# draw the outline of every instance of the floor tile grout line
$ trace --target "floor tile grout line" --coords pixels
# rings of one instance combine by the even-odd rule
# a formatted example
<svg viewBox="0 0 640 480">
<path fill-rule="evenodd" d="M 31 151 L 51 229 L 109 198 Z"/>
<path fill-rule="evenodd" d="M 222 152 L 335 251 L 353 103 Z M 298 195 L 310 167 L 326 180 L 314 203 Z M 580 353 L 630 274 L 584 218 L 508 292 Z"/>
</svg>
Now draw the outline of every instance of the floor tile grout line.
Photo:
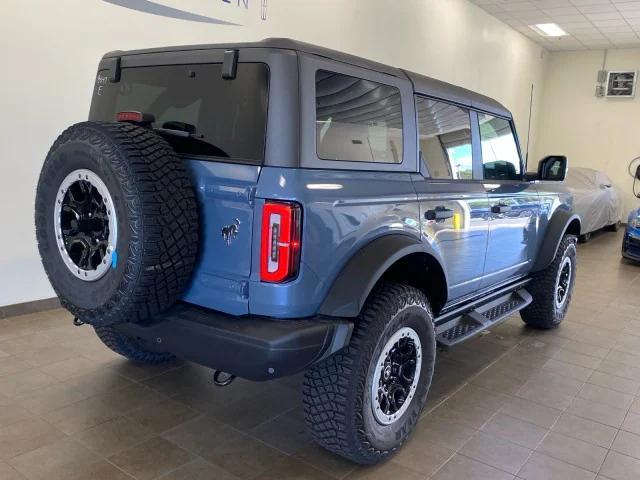
<svg viewBox="0 0 640 480">
<path fill-rule="evenodd" d="M 444 404 L 465 387 L 472 384 L 470 382 L 490 368 L 512 351 L 518 347 L 524 340 L 523 340 L 514 345 L 501 354 L 492 362 L 474 374 L 449 395 L 445 397 L 433 407 L 424 413 L 420 418 L 421 419 L 431 413 Z M 428 478 L 432 478 L 434 476 L 454 457 L 459 454 L 459 452 L 470 439 L 461 445 L 459 449 L 454 449 L 454 453 L 433 472 Z M 473 429 L 477 432 L 481 431 L 480 429 L 496 415 L 497 411 L 477 429 Z"/>
<path fill-rule="evenodd" d="M 623 430 L 623 427 L 625 422 L 631 411 L 631 408 L 633 404 L 633 402 L 632 402 L 627 409 L 623 420 L 620 426 L 619 428 L 618 426 L 617 432 L 605 458 L 597 473 L 598 476 L 607 459 L 612 450 L 611 448 L 615 442 L 615 441 L 620 433 L 620 431 L 625 431 L 627 430 Z M 620 453 L 614 450 L 614 452 L 618 453 L 619 454 Z M 633 458 L 635 457 L 631 457 L 629 458 Z"/>
<path fill-rule="evenodd" d="M 571 404 L 569 405 L 563 409 L 561 415 L 558 417 L 547 431 L 547 432 L 540 441 L 533 451 L 537 451 L 537 450 L 544 441 L 545 439 L 553 429 L 557 423 L 564 413 L 566 413 L 568 408 L 572 405 Z M 603 461 L 599 467 L 597 472 L 595 474 L 594 478 L 597 478 L 598 475 L 603 466 L 607 456 L 609 455 L 610 449 L 611 448 L 607 448 L 607 453 L 604 458 Z M 523 466 L 518 472 L 517 475 L 521 473 L 524 468 L 524 467 L 531 457 L 533 455 L 531 454 Z M 556 458 L 551 455 L 547 455 L 551 457 L 568 464 L 572 466 L 572 464 L 563 460 Z M 574 402 L 577 397 L 577 396 L 582 389 L 586 383 L 584 381 L 580 391 L 574 397 Z M 611 351 L 611 348 L 609 348 L 607 354 Z M 544 454 L 546 453 L 538 452 Z M 581 468 L 583 467 L 579 467 L 577 468 Z M 586 469 L 582 469 L 585 470 L 586 472 Z"/>
</svg>

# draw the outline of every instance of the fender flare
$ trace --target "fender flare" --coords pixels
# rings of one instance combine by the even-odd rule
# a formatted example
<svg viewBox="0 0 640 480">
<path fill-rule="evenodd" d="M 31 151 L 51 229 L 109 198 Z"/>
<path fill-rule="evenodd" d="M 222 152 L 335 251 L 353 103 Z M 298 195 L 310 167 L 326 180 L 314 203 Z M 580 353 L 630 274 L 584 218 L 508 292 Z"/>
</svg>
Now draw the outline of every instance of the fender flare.
<svg viewBox="0 0 640 480">
<path fill-rule="evenodd" d="M 545 236 L 539 249 L 536 261 L 531 272 L 541 271 L 551 264 L 556 254 L 561 241 L 568 229 L 570 224 L 576 220 L 581 223 L 579 216 L 571 211 L 562 209 L 555 212 L 550 220 L 546 230 Z"/>
<path fill-rule="evenodd" d="M 390 234 L 376 239 L 362 247 L 345 265 L 335 279 L 324 300 L 319 310 L 320 315 L 343 317 L 356 317 L 360 312 L 365 301 L 376 284 L 385 272 L 395 263 L 404 257 L 413 253 L 426 253 L 438 260 L 438 256 L 426 245 L 416 238 L 411 236 L 399 234 Z"/>
</svg>

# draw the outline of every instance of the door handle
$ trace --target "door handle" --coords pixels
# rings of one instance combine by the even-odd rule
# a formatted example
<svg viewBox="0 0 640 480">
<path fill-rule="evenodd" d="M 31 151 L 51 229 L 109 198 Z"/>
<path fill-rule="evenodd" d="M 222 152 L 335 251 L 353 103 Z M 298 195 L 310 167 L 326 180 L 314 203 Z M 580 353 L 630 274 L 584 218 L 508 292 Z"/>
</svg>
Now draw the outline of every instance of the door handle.
<svg viewBox="0 0 640 480">
<path fill-rule="evenodd" d="M 508 205 L 500 203 L 492 206 L 491 211 L 496 214 L 505 213 L 511 211 L 511 207 Z"/>
<path fill-rule="evenodd" d="M 425 219 L 430 220 L 442 220 L 454 217 L 454 211 L 443 206 L 437 206 L 433 209 L 427 210 L 424 215 Z"/>
</svg>

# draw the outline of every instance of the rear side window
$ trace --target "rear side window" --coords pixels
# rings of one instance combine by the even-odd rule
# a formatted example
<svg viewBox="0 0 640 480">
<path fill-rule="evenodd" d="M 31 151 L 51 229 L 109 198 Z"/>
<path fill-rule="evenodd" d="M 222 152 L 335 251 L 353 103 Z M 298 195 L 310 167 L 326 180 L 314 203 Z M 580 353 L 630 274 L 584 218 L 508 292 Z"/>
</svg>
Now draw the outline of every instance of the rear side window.
<svg viewBox="0 0 640 480">
<path fill-rule="evenodd" d="M 99 72 L 94 91 L 90 116 L 91 120 L 115 121 L 117 113 L 123 111 L 138 111 L 151 114 L 155 117 L 154 126 L 179 154 L 214 157 L 261 164 L 264 155 L 269 77 L 268 67 L 261 63 L 238 63 L 236 79 L 230 80 L 222 79 L 222 64 L 176 65 L 126 68 L 122 70 L 120 83 L 105 82 L 106 72 Z"/>
<path fill-rule="evenodd" d="M 495 180 L 521 180 L 522 176 L 519 153 L 513 132 L 509 121 L 505 119 L 492 116 L 487 114 L 479 113 L 478 118 L 480 126 L 480 134 L 482 150 L 484 179 Z"/>
<path fill-rule="evenodd" d="M 473 178 L 473 162 L 470 117 L 468 110 L 448 103 L 417 97 L 418 125 L 420 155 L 432 179 L 440 179 L 465 180 Z"/>
<path fill-rule="evenodd" d="M 360 78 L 319 70 L 316 74 L 316 134 L 317 154 L 321 159 L 363 162 L 388 163 L 401 163 L 403 156 L 403 143 L 401 97 L 399 89 L 395 87 Z"/>
</svg>

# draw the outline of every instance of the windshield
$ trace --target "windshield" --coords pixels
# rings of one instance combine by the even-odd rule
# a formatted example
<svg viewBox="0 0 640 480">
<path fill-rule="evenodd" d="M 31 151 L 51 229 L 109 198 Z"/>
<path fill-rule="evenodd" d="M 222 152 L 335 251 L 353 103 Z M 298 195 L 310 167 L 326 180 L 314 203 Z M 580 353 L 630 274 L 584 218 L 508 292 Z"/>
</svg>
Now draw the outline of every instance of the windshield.
<svg viewBox="0 0 640 480">
<path fill-rule="evenodd" d="M 264 154 L 268 91 L 268 67 L 261 63 L 239 63 L 235 80 L 222 79 L 222 64 L 175 65 L 127 68 L 122 69 L 120 83 L 106 82 L 107 72 L 99 72 L 94 91 L 89 120 L 115 121 L 117 112 L 136 111 L 153 115 L 154 121 L 152 125 L 172 146 L 179 154 L 212 157 L 261 164 Z"/>
</svg>

